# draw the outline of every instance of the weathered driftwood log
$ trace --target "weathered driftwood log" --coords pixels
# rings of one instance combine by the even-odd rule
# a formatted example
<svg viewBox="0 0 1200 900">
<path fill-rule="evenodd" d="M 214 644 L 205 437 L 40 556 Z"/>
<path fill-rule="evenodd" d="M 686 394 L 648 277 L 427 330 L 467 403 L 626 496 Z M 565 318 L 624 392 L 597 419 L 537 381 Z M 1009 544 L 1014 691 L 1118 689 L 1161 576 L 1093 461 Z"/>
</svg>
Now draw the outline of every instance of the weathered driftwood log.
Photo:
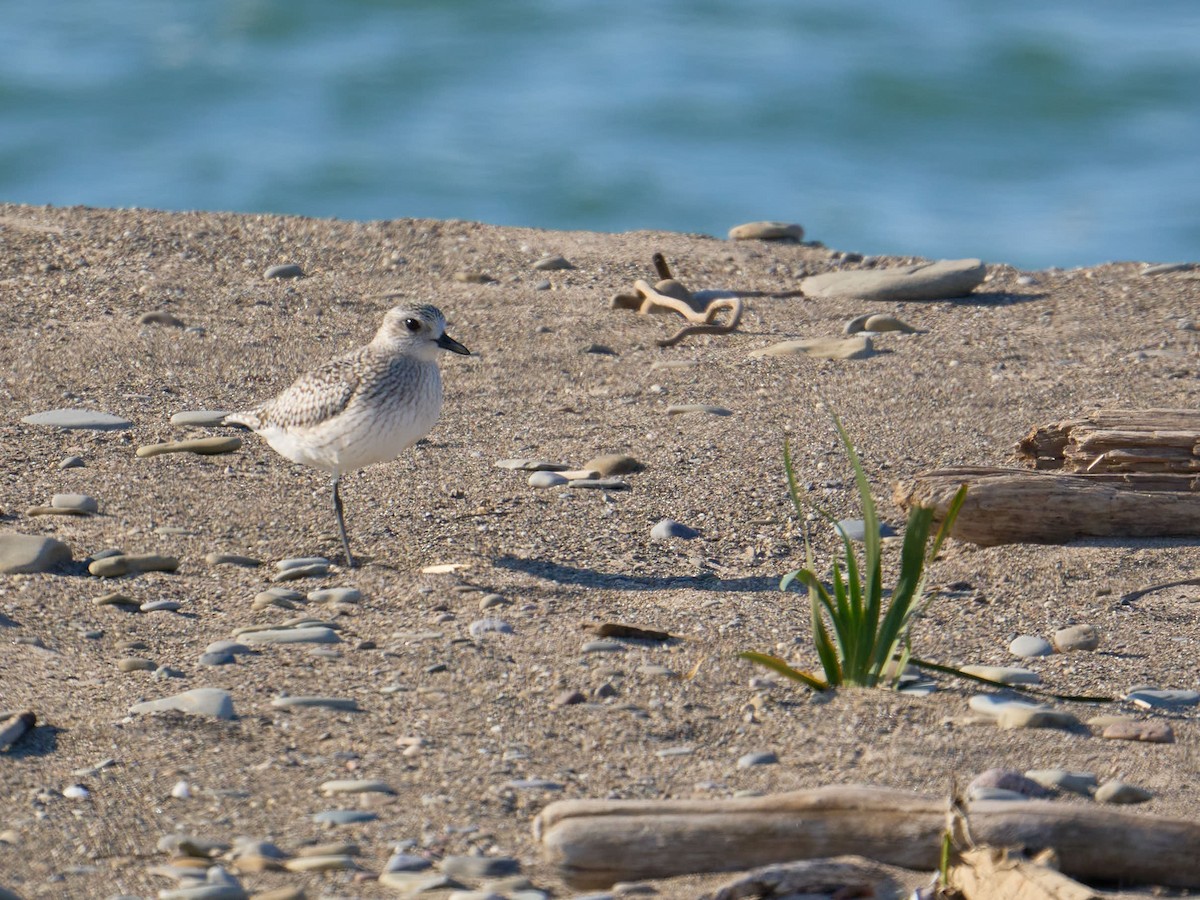
<svg viewBox="0 0 1200 900">
<path fill-rule="evenodd" d="M 966 852 L 949 870 L 949 884 L 969 900 L 1114 900 L 1118 895 L 1098 892 L 1066 876 L 1052 868 L 1029 860 L 1020 855 L 993 848 L 978 848 Z"/>
<path fill-rule="evenodd" d="M 1088 415 L 1033 428 L 1015 447 L 1016 455 L 1036 469 L 1061 469 L 1078 472 L 1174 472 L 1179 473 L 1200 472 L 1200 410 L 1155 408 L 1142 410 L 1099 410 Z"/>
<path fill-rule="evenodd" d="M 546 856 L 571 886 L 586 889 L 606 887 L 618 881 L 671 877 L 681 874 L 739 870 L 794 860 L 855 854 L 892 865 L 930 871 L 937 867 L 947 818 L 947 802 L 938 798 L 870 786 L 834 786 L 762 797 L 707 801 L 676 800 L 650 801 L 569 800 L 549 804 L 536 819 L 533 828 Z M 997 847 L 1054 848 L 1064 874 L 1078 878 L 1186 887 L 1200 886 L 1200 823 L 1146 816 L 1104 807 L 1030 800 L 1017 802 L 986 801 L 969 805 L 970 833 L 976 842 Z"/>
<path fill-rule="evenodd" d="M 893 499 L 905 509 L 915 505 L 934 508 L 936 521 L 940 521 L 960 485 L 968 484 L 966 499 L 950 533 L 956 538 L 985 546 L 1009 543 L 1063 543 L 1083 537 L 1154 537 L 1200 535 L 1200 475 L 1150 474 L 1086 474 L 1058 475 L 1021 469 L 958 467 L 921 472 L 913 480 L 896 483 Z"/>
</svg>

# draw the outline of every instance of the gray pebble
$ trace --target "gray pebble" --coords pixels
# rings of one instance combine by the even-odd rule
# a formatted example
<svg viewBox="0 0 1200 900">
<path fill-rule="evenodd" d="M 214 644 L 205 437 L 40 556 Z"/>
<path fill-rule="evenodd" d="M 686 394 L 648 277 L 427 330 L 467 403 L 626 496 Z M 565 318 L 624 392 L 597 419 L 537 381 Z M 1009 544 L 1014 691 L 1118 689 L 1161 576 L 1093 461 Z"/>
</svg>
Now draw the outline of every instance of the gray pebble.
<svg viewBox="0 0 1200 900">
<path fill-rule="evenodd" d="M 968 792 L 980 788 L 1000 789 L 1013 792 L 1025 798 L 1047 798 L 1053 793 L 1040 783 L 1029 778 L 1017 771 L 1003 768 L 993 768 L 985 771 L 976 776 L 968 785 Z"/>
<path fill-rule="evenodd" d="M 548 488 L 566 485 L 570 482 L 568 479 L 552 471 L 533 471 L 528 478 L 528 483 L 531 487 L 538 488 Z"/>
<path fill-rule="evenodd" d="M 23 417 L 21 421 L 26 424 L 38 425 L 66 429 L 113 430 L 127 430 L 134 424 L 129 420 L 109 414 L 85 409 L 71 409 L 67 408 L 48 411 Z"/>
<path fill-rule="evenodd" d="M 1054 646 L 1061 652 L 1092 651 L 1098 648 L 1100 641 L 1099 631 L 1094 626 L 1087 624 L 1080 624 L 1067 627 L 1056 631 L 1053 637 Z"/>
<path fill-rule="evenodd" d="M 285 571 L 297 568 L 305 568 L 313 566 L 329 566 L 332 562 L 326 558 L 317 556 L 310 557 L 290 558 L 279 561 L 275 564 L 278 571 Z"/>
<path fill-rule="evenodd" d="M 52 508 L 77 510 L 89 513 L 98 513 L 98 502 L 91 496 L 79 493 L 57 493 L 52 496 L 50 504 Z"/>
<path fill-rule="evenodd" d="M 701 413 L 721 417 L 725 417 L 733 415 L 732 411 L 725 407 L 721 406 L 706 404 L 674 404 L 668 406 L 665 411 L 668 416 L 680 415 L 694 413 Z"/>
<path fill-rule="evenodd" d="M 1031 798 L 1019 792 L 1002 788 L 981 786 L 982 787 L 968 787 L 967 798 L 972 801 L 1026 801 Z"/>
<path fill-rule="evenodd" d="M 690 540 L 698 537 L 700 533 L 697 530 L 668 518 L 660 521 L 651 529 L 650 536 L 651 540 L 660 542 L 669 541 L 673 539 Z"/>
<path fill-rule="evenodd" d="M 529 779 L 515 779 L 507 782 L 507 787 L 517 790 L 532 790 L 555 791 L 563 790 L 564 785 L 560 783 L 543 779 L 531 778 Z"/>
<path fill-rule="evenodd" d="M 865 539 L 865 523 L 863 519 L 848 518 L 837 521 L 834 529 L 844 534 L 849 540 L 861 542 Z M 879 533 L 881 538 L 894 536 L 897 532 L 893 527 L 883 522 L 879 522 Z"/>
<path fill-rule="evenodd" d="M 1097 789 L 1093 798 L 1098 802 L 1112 804 L 1134 804 L 1146 802 L 1153 799 L 1153 794 L 1147 790 L 1117 779 L 1113 779 L 1106 782 Z"/>
<path fill-rule="evenodd" d="M 511 605 L 511 601 L 499 594 L 495 593 L 489 593 L 480 599 L 479 604 L 481 611 Z"/>
<path fill-rule="evenodd" d="M 198 664 L 205 666 L 217 666 L 233 664 L 236 662 L 236 657 L 231 653 L 226 651 L 220 652 L 207 651 L 199 657 Z"/>
<path fill-rule="evenodd" d="M 1187 262 L 1180 262 L 1178 263 L 1168 263 L 1147 265 L 1140 274 L 1144 276 L 1153 276 L 1183 271 L 1189 271 L 1196 267 L 1197 263 Z"/>
<path fill-rule="evenodd" d="M 1089 772 L 1069 771 L 1064 769 L 1053 768 L 1049 769 L 1027 771 L 1024 776 L 1051 790 L 1065 791 L 1085 796 L 1091 796 L 1098 785 L 1098 779 L 1094 774 Z"/>
<path fill-rule="evenodd" d="M 493 464 L 497 467 L 513 470 L 534 471 L 563 471 L 571 469 L 570 465 L 551 461 L 523 458 L 515 458 L 511 459 L 500 459 Z"/>
<path fill-rule="evenodd" d="M 513 630 L 512 626 L 503 620 L 494 618 L 485 618 L 471 622 L 468 627 L 468 631 L 471 636 L 478 639 L 487 634 L 493 633 L 498 634 L 512 634 Z"/>
<path fill-rule="evenodd" d="M 1140 689 L 1131 691 L 1124 696 L 1125 700 L 1145 709 L 1179 709 L 1194 706 L 1200 703 L 1200 693 L 1194 690 L 1174 689 Z"/>
<path fill-rule="evenodd" d="M 737 768 L 741 769 L 764 765 L 778 764 L 779 760 L 777 755 L 773 752 L 769 751 L 759 751 L 746 753 L 737 760 Z"/>
<path fill-rule="evenodd" d="M 177 412 L 171 416 L 169 420 L 170 424 L 182 426 L 211 427 L 222 425 L 229 411 L 225 410 L 191 410 Z"/>
<path fill-rule="evenodd" d="M 519 873 L 521 868 L 520 863 L 517 859 L 509 857 L 496 857 L 457 855 L 443 857 L 438 867 L 444 873 L 452 877 L 462 879 L 478 879 L 506 877 Z"/>
<path fill-rule="evenodd" d="M 551 289 L 552 285 L 549 280 L 541 280 L 534 285 L 534 290 L 539 291 L 547 291 Z"/>
<path fill-rule="evenodd" d="M 534 263 L 533 269 L 541 271 L 569 270 L 575 267 L 563 257 L 559 255 L 550 255 L 543 258 Z"/>
<path fill-rule="evenodd" d="M 323 577 L 329 575 L 329 564 L 313 564 L 291 567 L 277 572 L 271 577 L 271 581 L 276 583 L 292 581 L 310 577 Z"/>
<path fill-rule="evenodd" d="M 568 486 L 572 488 L 595 489 L 614 491 L 623 491 L 632 489 L 630 485 L 627 481 L 618 477 L 609 477 L 611 478 L 589 479 L 573 479 L 568 482 Z"/>
<path fill-rule="evenodd" d="M 1055 651 L 1050 642 L 1039 636 L 1029 635 L 1020 635 L 1011 642 L 1009 649 L 1012 654 L 1020 658 L 1031 658 L 1052 655 Z"/>
<path fill-rule="evenodd" d="M 85 462 L 81 457 L 72 455 L 63 458 L 58 465 L 59 470 L 65 470 L 75 468 L 85 467 Z"/>
<path fill-rule="evenodd" d="M 368 779 L 336 779 L 322 783 L 320 790 L 327 795 L 340 794 L 350 794 L 379 793 L 393 795 L 397 792 L 386 783 L 380 780 Z"/>
<path fill-rule="evenodd" d="M 355 588 L 343 587 L 318 589 L 308 592 L 307 599 L 311 602 L 321 604 L 352 604 L 359 603 L 363 598 L 362 592 Z"/>
<path fill-rule="evenodd" d="M 969 665 L 960 667 L 963 672 L 1003 684 L 1040 684 L 1041 680 L 1037 673 L 1025 668 L 981 665 Z"/>
<path fill-rule="evenodd" d="M 230 640 L 219 640 L 211 643 L 205 648 L 205 652 L 210 653 L 227 653 L 235 655 L 250 654 L 254 652 L 244 644 Z"/>
<path fill-rule="evenodd" d="M 971 697 L 968 702 L 970 709 L 978 713 L 994 718 L 998 718 L 1009 709 L 1021 709 L 1033 711 L 1040 711 L 1048 709 L 1045 705 L 1032 702 L 1013 699 L 996 695 L 980 694 Z"/>
<path fill-rule="evenodd" d="M 419 872 L 429 869 L 432 865 L 430 861 L 423 857 L 402 852 L 396 852 L 388 859 L 384 866 L 384 872 Z"/>
<path fill-rule="evenodd" d="M 171 327 L 182 328 L 186 327 L 185 322 L 177 317 L 166 311 L 159 310 L 144 313 L 138 317 L 137 323 L 141 325 L 161 325 Z"/>
<path fill-rule="evenodd" d="M 852 335 L 866 330 L 866 322 L 876 314 L 870 313 L 866 313 L 855 317 L 847 322 L 843 329 L 844 334 L 848 335 Z"/>
<path fill-rule="evenodd" d="M 255 568 L 262 565 L 261 561 L 251 557 L 235 554 L 211 552 L 205 555 L 205 562 L 209 565 L 213 566 L 228 565 L 249 568 Z"/>
<path fill-rule="evenodd" d="M 274 698 L 271 702 L 271 706 L 277 708 L 320 708 L 344 711 L 359 711 L 360 707 L 355 699 L 317 696 L 281 696 Z"/>
<path fill-rule="evenodd" d="M 121 672 L 148 671 L 154 671 L 157 665 L 151 660 L 139 657 L 125 657 L 117 660 L 117 667 Z"/>
<path fill-rule="evenodd" d="M 213 688 L 199 688 L 157 700 L 141 702 L 130 707 L 130 714 L 138 714 L 165 711 L 178 711 L 190 714 L 211 716 L 226 720 L 234 718 L 234 711 L 231 693 L 225 690 Z"/>
<path fill-rule="evenodd" d="M 799 224 L 770 221 L 757 221 L 739 225 L 731 228 L 728 234 L 729 239 L 737 241 L 746 240 L 778 241 L 788 243 L 797 243 L 802 241 L 804 236 L 804 228 Z"/>
<path fill-rule="evenodd" d="M 376 813 L 363 810 L 341 809 L 334 809 L 313 814 L 312 821 L 317 824 L 336 826 L 361 823 L 373 821 L 379 817 Z"/>
<path fill-rule="evenodd" d="M 163 599 L 165 600 L 149 601 L 141 604 L 139 608 L 141 612 L 150 612 L 163 611 L 172 612 L 177 611 L 183 606 L 179 601 Z"/>
<path fill-rule="evenodd" d="M 607 653 L 624 652 L 626 649 L 625 645 L 611 640 L 601 639 L 585 642 L 581 648 L 581 652 L 586 653 Z"/>
<path fill-rule="evenodd" d="M 302 268 L 296 264 L 277 264 L 266 269 L 263 276 L 266 279 L 290 279 L 304 277 L 305 274 Z"/>
<path fill-rule="evenodd" d="M 241 635 L 241 639 L 248 644 L 271 644 L 314 643 L 323 644 L 340 642 L 340 638 L 331 628 L 318 626 L 283 629 L 273 629 L 247 632 Z"/>
</svg>

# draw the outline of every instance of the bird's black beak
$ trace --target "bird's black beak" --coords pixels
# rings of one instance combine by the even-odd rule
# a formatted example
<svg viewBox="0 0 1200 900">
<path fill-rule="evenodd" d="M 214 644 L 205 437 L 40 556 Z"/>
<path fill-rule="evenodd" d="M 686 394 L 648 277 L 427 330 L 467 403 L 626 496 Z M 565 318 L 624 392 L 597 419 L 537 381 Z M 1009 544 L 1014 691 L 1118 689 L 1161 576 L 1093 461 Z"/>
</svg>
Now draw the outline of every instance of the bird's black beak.
<svg viewBox="0 0 1200 900">
<path fill-rule="evenodd" d="M 434 342 L 440 347 L 446 350 L 462 355 L 471 355 L 469 350 L 464 346 L 446 334 L 444 333 Z"/>
</svg>

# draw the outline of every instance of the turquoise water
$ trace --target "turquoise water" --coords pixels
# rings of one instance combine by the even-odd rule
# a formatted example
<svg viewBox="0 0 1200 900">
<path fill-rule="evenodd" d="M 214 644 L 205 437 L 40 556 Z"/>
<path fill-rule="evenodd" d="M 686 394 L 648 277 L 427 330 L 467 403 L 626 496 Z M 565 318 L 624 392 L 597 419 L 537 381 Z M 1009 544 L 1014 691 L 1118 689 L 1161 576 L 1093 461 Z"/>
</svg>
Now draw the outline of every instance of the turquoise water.
<svg viewBox="0 0 1200 900">
<path fill-rule="evenodd" d="M 1130 259 L 1170 261 L 1200 259 L 1200 5 L 1193 0 L 1152 3 L 934 0 L 845 0 L 841 2 L 407 2 L 251 0 L 186 4 L 164 0 L 48 0 L 5 4 L 0 26 L 0 200 L 36 203 L 277 212 L 359 219 L 418 216 L 601 231 L 655 228 L 723 235 L 732 224 L 761 217 L 797 221 L 829 246 L 869 253 L 972 256 L 1034 268 Z"/>
</svg>

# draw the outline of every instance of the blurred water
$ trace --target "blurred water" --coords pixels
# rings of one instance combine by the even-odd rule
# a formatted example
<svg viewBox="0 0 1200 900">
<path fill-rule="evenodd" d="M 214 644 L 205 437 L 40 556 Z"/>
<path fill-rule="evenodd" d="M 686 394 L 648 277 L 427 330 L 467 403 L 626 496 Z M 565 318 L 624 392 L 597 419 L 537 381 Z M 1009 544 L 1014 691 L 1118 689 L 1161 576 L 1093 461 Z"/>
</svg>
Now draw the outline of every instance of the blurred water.
<svg viewBox="0 0 1200 900">
<path fill-rule="evenodd" d="M 652 227 L 723 235 L 732 224 L 763 217 L 798 221 L 828 245 L 865 252 L 981 257 L 1031 268 L 1091 264 L 1113 259 L 1200 259 L 1200 3 L 1172 0 L 1149 3 L 955 0 L 801 2 L 469 0 L 437 2 L 230 0 L 190 4 L 156 0 L 0 2 L 0 199 L 32 203 L 278 212 L 360 219 L 424 216 L 557 228 L 619 231 Z"/>
</svg>

